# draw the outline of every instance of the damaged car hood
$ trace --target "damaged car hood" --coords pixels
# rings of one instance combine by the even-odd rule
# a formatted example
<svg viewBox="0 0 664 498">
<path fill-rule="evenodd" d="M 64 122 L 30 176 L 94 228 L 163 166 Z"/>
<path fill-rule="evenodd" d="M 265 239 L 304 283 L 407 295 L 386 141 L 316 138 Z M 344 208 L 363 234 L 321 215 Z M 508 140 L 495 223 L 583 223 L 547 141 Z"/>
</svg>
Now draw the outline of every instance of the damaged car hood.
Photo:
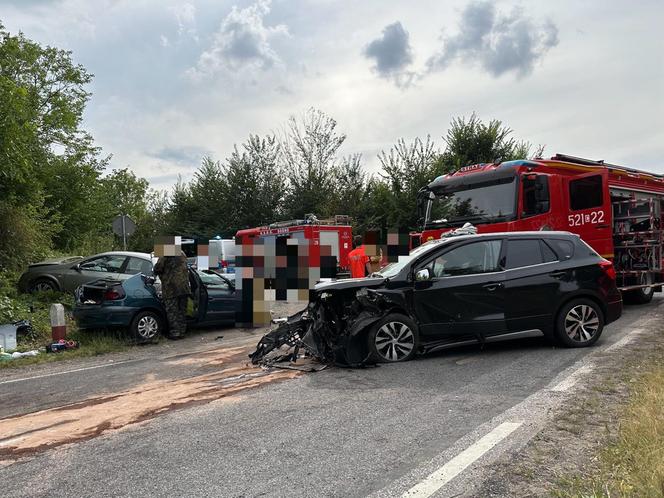
<svg viewBox="0 0 664 498">
<path fill-rule="evenodd" d="M 373 287 L 378 286 L 384 283 L 386 279 L 383 277 L 366 277 L 364 278 L 356 278 L 339 280 L 327 282 L 323 282 L 316 284 L 314 290 L 318 293 L 329 291 L 342 290 L 350 289 L 354 288 L 358 289 L 364 287 Z"/>
</svg>

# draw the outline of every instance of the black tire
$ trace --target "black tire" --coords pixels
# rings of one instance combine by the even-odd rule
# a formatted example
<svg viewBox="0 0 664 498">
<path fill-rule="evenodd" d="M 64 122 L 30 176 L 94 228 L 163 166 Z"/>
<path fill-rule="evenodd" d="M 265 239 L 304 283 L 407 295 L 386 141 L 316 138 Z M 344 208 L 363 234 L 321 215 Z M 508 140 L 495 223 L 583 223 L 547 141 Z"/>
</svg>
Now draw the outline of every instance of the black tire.
<svg viewBox="0 0 664 498">
<path fill-rule="evenodd" d="M 568 347 L 587 347 L 593 345 L 600 337 L 605 323 L 604 314 L 598 304 L 591 300 L 579 298 L 581 299 L 575 299 L 564 305 L 559 312 L 556 320 L 555 331 L 557 341 L 562 345 Z"/>
<path fill-rule="evenodd" d="M 411 360 L 416 355 L 419 344 L 419 336 L 416 324 L 408 317 L 404 315 L 396 313 L 390 313 L 375 324 L 370 330 L 367 336 L 368 342 L 368 348 L 371 356 L 375 361 L 383 363 L 391 363 Z"/>
<path fill-rule="evenodd" d="M 39 278 L 34 281 L 30 284 L 29 291 L 31 293 L 40 292 L 57 291 L 58 287 L 56 283 L 49 279 L 45 278 Z"/>
<path fill-rule="evenodd" d="M 638 289 L 630 291 L 625 292 L 623 297 L 625 302 L 631 304 L 646 304 L 652 301 L 655 291 L 655 287 L 650 287 L 648 288 Z M 654 283 L 653 279 L 652 274 L 647 274 L 644 279 L 641 283 L 645 285 Z"/>
<path fill-rule="evenodd" d="M 141 311 L 134 317 L 131 323 L 130 328 L 131 333 L 138 342 L 142 343 L 153 342 L 157 341 L 159 336 L 164 332 L 164 320 L 160 315 L 152 311 Z"/>
</svg>

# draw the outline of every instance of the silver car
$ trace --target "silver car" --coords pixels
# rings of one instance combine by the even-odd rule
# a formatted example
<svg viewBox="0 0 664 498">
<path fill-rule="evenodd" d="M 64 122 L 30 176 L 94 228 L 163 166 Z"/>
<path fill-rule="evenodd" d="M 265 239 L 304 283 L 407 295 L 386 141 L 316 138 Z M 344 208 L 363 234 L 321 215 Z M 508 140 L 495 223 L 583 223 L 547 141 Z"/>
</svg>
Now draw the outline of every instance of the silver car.
<svg viewBox="0 0 664 498">
<path fill-rule="evenodd" d="M 103 253 L 85 258 L 81 257 L 71 257 L 53 260 L 49 260 L 29 265 L 28 269 L 21 276 L 18 283 L 19 290 L 23 292 L 30 292 L 54 290 L 73 293 L 76 288 L 85 283 L 102 278 L 123 280 L 138 273 L 152 275 L 156 258 L 152 258 L 150 254 L 137 252 L 117 251 Z"/>
</svg>

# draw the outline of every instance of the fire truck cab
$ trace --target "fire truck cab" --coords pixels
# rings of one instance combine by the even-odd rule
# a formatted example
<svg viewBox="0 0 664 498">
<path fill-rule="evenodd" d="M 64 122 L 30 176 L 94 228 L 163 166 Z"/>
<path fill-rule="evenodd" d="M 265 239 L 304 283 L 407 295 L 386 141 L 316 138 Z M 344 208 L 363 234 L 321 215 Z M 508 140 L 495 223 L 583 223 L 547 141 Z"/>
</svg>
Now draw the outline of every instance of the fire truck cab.
<svg viewBox="0 0 664 498">
<path fill-rule="evenodd" d="M 558 154 L 549 159 L 523 160 L 467 166 L 453 173 L 438 177 L 418 193 L 418 209 L 423 228 L 421 234 L 411 234 L 411 246 L 439 237 L 444 233 L 469 222 L 476 226 L 479 233 L 508 231 L 561 230 L 576 233 L 597 252 L 614 263 L 618 286 L 634 302 L 649 302 L 655 290 L 660 290 L 663 277 L 661 214 L 664 201 L 664 176 L 597 161 Z"/>
<path fill-rule="evenodd" d="M 307 214 L 304 219 L 292 220 L 273 223 L 267 226 L 239 230 L 234 237 L 239 244 L 251 244 L 250 239 L 259 238 L 290 238 L 306 240 L 315 247 L 326 246 L 331 247 L 331 255 L 337 258 L 337 277 L 350 276 L 348 254 L 352 249 L 352 229 L 349 216 L 337 215 L 330 219 L 318 220 L 315 215 Z"/>
</svg>

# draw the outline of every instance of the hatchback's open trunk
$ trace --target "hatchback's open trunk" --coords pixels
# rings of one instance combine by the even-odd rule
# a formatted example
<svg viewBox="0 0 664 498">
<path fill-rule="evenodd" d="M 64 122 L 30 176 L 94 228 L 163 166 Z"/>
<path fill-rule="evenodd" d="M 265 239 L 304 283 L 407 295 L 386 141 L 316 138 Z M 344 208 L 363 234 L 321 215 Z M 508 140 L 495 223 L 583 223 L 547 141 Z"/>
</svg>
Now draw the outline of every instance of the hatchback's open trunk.
<svg viewBox="0 0 664 498">
<path fill-rule="evenodd" d="M 76 300 L 81 304 L 99 304 L 104 300 L 104 296 L 108 290 L 109 290 L 123 283 L 119 280 L 107 279 L 101 279 L 83 285 L 76 290 Z"/>
</svg>

